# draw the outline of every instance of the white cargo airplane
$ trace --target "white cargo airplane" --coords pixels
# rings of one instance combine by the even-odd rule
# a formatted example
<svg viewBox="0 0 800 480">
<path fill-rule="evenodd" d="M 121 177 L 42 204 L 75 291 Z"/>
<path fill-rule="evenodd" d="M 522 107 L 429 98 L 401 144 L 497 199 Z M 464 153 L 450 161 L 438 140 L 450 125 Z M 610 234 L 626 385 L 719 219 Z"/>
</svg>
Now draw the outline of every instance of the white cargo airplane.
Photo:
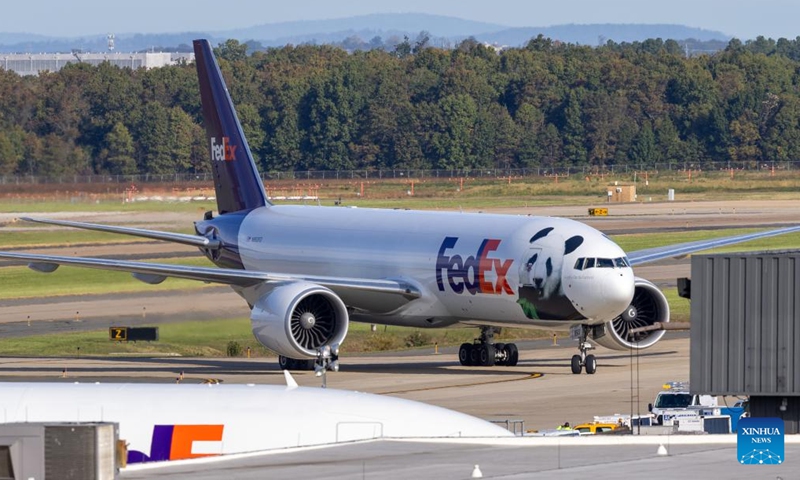
<svg viewBox="0 0 800 480">
<path fill-rule="evenodd" d="M 639 251 L 627 254 L 606 235 L 587 225 L 564 218 L 309 206 L 278 206 L 269 202 L 217 63 L 206 40 L 196 40 L 194 47 L 219 215 L 207 212 L 204 219 L 195 223 L 196 235 L 189 235 L 67 221 L 25 219 L 43 223 L 124 234 L 197 246 L 219 269 L 99 259 L 0 252 L 0 257 L 27 261 L 32 269 L 50 273 L 60 265 L 127 271 L 143 282 L 158 284 L 169 276 L 230 285 L 251 307 L 252 332 L 263 345 L 279 354 L 281 368 L 302 368 L 336 366 L 335 358 L 351 321 L 422 328 L 473 326 L 482 328 L 479 340 L 461 346 L 458 357 L 462 365 L 517 365 L 517 345 L 494 343 L 493 334 L 501 327 L 537 327 L 556 330 L 572 330 L 579 339 L 579 354 L 572 356 L 572 373 L 596 373 L 596 357 L 587 353 L 590 338 L 605 347 L 618 350 L 648 348 L 661 339 L 664 330 L 631 334 L 630 329 L 669 321 L 669 308 L 665 296 L 655 285 L 634 275 L 632 266 L 753 239 L 800 231 L 800 226 Z"/>
<path fill-rule="evenodd" d="M 0 423 L 31 422 L 119 422 L 119 436 L 128 443 L 128 464 L 193 458 L 386 438 L 413 438 L 508 437 L 513 436 L 508 430 L 486 421 L 458 412 L 405 399 L 341 390 L 299 387 L 287 372 L 287 385 L 86 384 L 70 383 L 0 383 L 0 409 L 4 413 Z"/>
</svg>

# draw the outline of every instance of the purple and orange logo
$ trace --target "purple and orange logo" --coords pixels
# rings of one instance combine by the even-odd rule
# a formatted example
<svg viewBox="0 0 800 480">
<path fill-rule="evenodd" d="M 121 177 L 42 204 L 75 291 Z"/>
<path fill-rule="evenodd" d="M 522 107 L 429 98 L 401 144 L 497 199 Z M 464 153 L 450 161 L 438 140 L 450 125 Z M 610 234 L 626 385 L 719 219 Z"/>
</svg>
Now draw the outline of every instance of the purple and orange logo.
<svg viewBox="0 0 800 480">
<path fill-rule="evenodd" d="M 152 439 L 149 456 L 140 451 L 132 450 L 128 451 L 128 464 L 137 463 L 174 460 L 187 459 L 218 455 L 218 453 L 193 453 L 194 442 L 221 442 L 223 433 L 224 425 L 154 425 Z"/>
<path fill-rule="evenodd" d="M 210 139 L 211 157 L 212 161 L 231 161 L 235 160 L 235 153 L 238 146 L 231 144 L 229 137 L 222 137 L 222 141 L 218 142 L 218 138 L 212 137 Z"/>
<path fill-rule="evenodd" d="M 450 256 L 446 251 L 454 248 L 459 239 L 458 237 L 446 237 L 442 243 L 438 252 L 436 264 L 436 278 L 439 291 L 445 291 L 444 277 L 454 293 L 461 294 L 466 289 L 472 296 L 477 293 L 490 294 L 514 294 L 506 278 L 513 261 L 512 259 L 502 259 L 489 257 L 490 253 L 496 251 L 501 243 L 500 239 L 484 239 L 478 249 L 476 255 L 465 258 L 457 254 Z M 496 279 L 493 283 L 486 275 L 491 272 L 495 273 Z"/>
</svg>

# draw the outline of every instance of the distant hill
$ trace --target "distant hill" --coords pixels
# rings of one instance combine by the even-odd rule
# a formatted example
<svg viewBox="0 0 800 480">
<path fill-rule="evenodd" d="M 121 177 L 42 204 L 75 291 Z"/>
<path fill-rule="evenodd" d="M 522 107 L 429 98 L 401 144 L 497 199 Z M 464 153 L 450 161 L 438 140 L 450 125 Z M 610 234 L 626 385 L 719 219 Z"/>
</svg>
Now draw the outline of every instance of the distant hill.
<svg viewBox="0 0 800 480">
<path fill-rule="evenodd" d="M 732 38 L 721 32 L 670 24 L 588 24 L 584 25 L 570 24 L 547 27 L 529 27 L 508 29 L 475 36 L 481 41 L 503 45 L 516 46 L 524 45 L 528 40 L 541 34 L 552 39 L 570 43 L 595 46 L 612 39 L 615 43 L 642 41 L 651 38 L 681 40 L 692 39 L 702 41 L 709 41 L 713 40 L 726 41 Z"/>
<path fill-rule="evenodd" d="M 398 13 L 394 14 L 374 14 L 337 19 L 312 21 L 284 22 L 260 25 L 242 29 L 214 32 L 215 36 L 232 38 L 257 40 L 263 43 L 271 43 L 277 39 L 308 38 L 336 35 L 340 36 L 339 41 L 354 32 L 403 32 L 415 36 L 421 31 L 427 31 L 436 36 L 443 37 L 464 37 L 503 30 L 508 27 L 503 25 L 465 20 L 454 17 L 414 13 Z"/>
<path fill-rule="evenodd" d="M 540 34 L 561 42 L 593 45 L 610 40 L 617 42 L 641 41 L 652 38 L 727 42 L 731 37 L 719 32 L 677 25 L 614 24 L 564 25 L 545 27 L 509 28 L 503 25 L 465 20 L 454 17 L 412 13 L 378 14 L 327 20 L 270 23 L 241 29 L 210 32 L 190 32 L 151 34 L 122 33 L 116 35 L 116 50 L 124 52 L 151 50 L 185 50 L 195 38 L 204 37 L 216 44 L 230 38 L 243 42 L 252 40 L 267 46 L 282 46 L 287 44 L 326 43 L 340 44 L 348 38 L 357 37 L 366 43 L 378 36 L 383 42 L 400 40 L 406 35 L 413 41 L 423 30 L 431 36 L 431 45 L 440 46 L 452 45 L 468 37 L 473 37 L 482 42 L 519 47 Z M 68 38 L 20 33 L 0 33 L 0 52 L 34 53 L 45 52 L 69 52 L 75 49 L 91 52 L 103 52 L 107 50 L 105 35 L 92 35 Z"/>
</svg>

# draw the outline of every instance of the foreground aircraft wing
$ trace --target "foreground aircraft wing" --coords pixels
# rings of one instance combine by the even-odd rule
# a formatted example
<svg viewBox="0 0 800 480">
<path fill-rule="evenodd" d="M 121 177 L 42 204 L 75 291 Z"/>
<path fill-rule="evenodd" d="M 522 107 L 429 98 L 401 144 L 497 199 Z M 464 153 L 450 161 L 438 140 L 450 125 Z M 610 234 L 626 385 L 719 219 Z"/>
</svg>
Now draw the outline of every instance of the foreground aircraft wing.
<svg viewBox="0 0 800 480">
<path fill-rule="evenodd" d="M 129 235 L 153 239 L 166 241 L 204 248 L 214 249 L 219 247 L 219 241 L 195 235 L 160 231 L 136 228 L 116 226 L 79 222 L 59 220 L 43 219 L 38 219 L 26 217 L 20 217 L 20 220 L 32 222 L 90 230 Z"/>
<path fill-rule="evenodd" d="M 52 272 L 62 265 L 128 272 L 141 281 L 152 284 L 159 284 L 168 277 L 188 279 L 206 282 L 245 287 L 265 283 L 304 281 L 327 287 L 334 291 L 363 291 L 401 296 L 408 300 L 412 300 L 421 296 L 418 289 L 408 283 L 387 279 L 361 279 L 355 278 L 296 275 L 232 269 L 174 265 L 95 258 L 58 256 L 8 252 L 0 252 L 0 258 L 25 261 L 31 269 L 46 273 Z"/>
<path fill-rule="evenodd" d="M 790 233 L 800 232 L 800 226 L 792 226 L 792 227 L 720 238 L 690 242 L 640 250 L 628 253 L 628 258 L 632 266 L 634 266 L 674 257 L 679 257 L 700 251 L 731 245 L 748 241 L 780 235 Z"/>
</svg>

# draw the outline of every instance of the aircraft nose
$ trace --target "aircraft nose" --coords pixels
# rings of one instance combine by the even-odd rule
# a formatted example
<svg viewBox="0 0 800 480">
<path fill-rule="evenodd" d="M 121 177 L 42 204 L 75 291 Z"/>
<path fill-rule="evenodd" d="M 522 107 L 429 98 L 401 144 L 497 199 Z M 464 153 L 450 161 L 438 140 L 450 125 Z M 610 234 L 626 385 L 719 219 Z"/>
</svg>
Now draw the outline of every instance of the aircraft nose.
<svg viewBox="0 0 800 480">
<path fill-rule="evenodd" d="M 634 290 L 634 278 L 631 269 L 615 269 L 614 273 L 604 282 L 602 290 L 605 314 L 614 317 L 618 315 L 626 309 L 632 302 Z"/>
</svg>

